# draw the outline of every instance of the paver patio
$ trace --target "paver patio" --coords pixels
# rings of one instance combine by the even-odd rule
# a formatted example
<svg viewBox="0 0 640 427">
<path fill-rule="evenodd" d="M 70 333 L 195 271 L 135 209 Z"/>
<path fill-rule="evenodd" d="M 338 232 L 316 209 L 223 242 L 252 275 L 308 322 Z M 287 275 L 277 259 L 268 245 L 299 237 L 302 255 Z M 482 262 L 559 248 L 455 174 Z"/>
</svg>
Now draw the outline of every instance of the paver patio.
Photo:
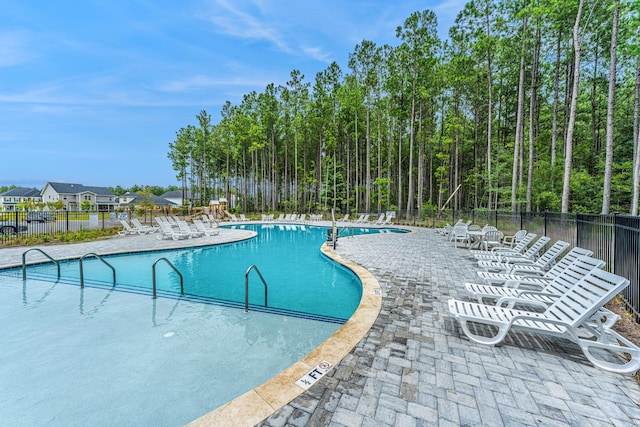
<svg viewBox="0 0 640 427">
<path fill-rule="evenodd" d="M 480 345 L 469 341 L 448 314 L 447 303 L 448 298 L 465 298 L 464 281 L 478 281 L 471 253 L 467 249 L 458 248 L 430 229 L 415 229 L 414 233 L 357 236 L 340 240 L 336 251 L 344 258 L 364 266 L 377 278 L 383 290 L 382 311 L 369 333 L 332 371 L 306 392 L 262 422 L 262 426 L 458 426 L 592 426 L 597 425 L 640 426 L 640 387 L 632 377 L 608 372 L 594 367 L 586 360 L 577 346 L 567 341 L 521 333 L 510 333 L 503 345 L 494 347 Z"/>
</svg>

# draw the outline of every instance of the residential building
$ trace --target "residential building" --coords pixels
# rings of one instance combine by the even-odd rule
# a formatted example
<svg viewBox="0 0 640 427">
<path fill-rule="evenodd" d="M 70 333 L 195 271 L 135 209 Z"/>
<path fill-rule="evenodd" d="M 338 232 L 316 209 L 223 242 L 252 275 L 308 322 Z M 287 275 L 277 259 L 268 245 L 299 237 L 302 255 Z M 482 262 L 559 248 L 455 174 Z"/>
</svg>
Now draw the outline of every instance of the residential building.
<svg viewBox="0 0 640 427">
<path fill-rule="evenodd" d="M 81 184 L 47 182 L 41 192 L 43 202 L 45 203 L 58 201 L 59 200 L 63 202 L 66 210 L 73 211 L 78 211 L 82 209 L 82 205 L 84 201 L 88 201 L 91 206 L 90 211 L 110 212 L 115 210 L 116 204 L 116 197 L 111 190 L 106 187 L 85 186 Z"/>
<path fill-rule="evenodd" d="M 143 196 L 139 195 L 138 193 L 132 192 L 128 192 L 123 195 L 117 198 L 118 207 L 131 209 L 142 200 Z M 154 209 L 160 209 L 177 206 L 175 203 L 162 197 L 151 194 L 151 201 L 154 205 Z"/>
<path fill-rule="evenodd" d="M 177 207 L 183 206 L 183 194 L 182 190 L 172 190 L 174 191 L 169 191 L 159 196 L 171 202 Z M 191 192 L 188 190 L 186 190 L 184 196 L 184 200 L 187 205 L 191 203 Z"/>
<path fill-rule="evenodd" d="M 31 201 L 35 203 L 42 203 L 42 199 L 40 191 L 35 188 L 16 187 L 4 193 L 0 194 L 0 205 L 3 211 L 19 211 L 18 204 Z"/>
</svg>

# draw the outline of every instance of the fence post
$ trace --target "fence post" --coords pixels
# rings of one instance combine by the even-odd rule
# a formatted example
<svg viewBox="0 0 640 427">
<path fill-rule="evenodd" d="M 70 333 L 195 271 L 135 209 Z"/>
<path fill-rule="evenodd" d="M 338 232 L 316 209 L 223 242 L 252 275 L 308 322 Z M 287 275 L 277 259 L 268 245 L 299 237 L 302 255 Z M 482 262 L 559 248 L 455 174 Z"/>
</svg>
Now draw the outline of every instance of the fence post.
<svg viewBox="0 0 640 427">
<path fill-rule="evenodd" d="M 521 230 L 524 229 L 524 212 L 520 212 L 520 225 L 519 229 Z"/>
<path fill-rule="evenodd" d="M 543 220 L 544 228 L 544 236 L 548 235 L 547 234 L 547 230 L 548 216 L 548 210 L 545 210 L 544 213 L 544 222 Z"/>
<path fill-rule="evenodd" d="M 618 217 L 619 213 L 615 212 L 613 215 L 614 222 L 613 227 L 613 232 L 612 234 L 613 236 L 611 248 L 611 255 L 612 259 L 611 264 L 612 266 L 610 271 L 614 273 L 614 274 L 618 271 L 616 268 L 616 262 L 615 249 L 617 244 L 616 240 L 618 228 Z"/>
</svg>

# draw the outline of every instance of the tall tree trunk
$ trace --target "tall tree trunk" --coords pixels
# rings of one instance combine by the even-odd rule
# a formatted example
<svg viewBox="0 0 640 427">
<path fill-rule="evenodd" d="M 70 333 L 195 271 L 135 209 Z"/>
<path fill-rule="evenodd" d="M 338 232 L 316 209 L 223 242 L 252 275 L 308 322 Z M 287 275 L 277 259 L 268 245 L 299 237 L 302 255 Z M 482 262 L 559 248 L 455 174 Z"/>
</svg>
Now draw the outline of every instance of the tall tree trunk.
<svg viewBox="0 0 640 427">
<path fill-rule="evenodd" d="M 527 18 L 525 17 L 522 25 L 520 65 L 518 92 L 516 123 L 513 160 L 512 180 L 511 191 L 511 211 L 516 212 L 517 202 L 518 174 L 518 163 L 520 156 L 519 150 L 523 142 L 522 132 L 523 128 L 524 112 L 525 60 Z"/>
<path fill-rule="evenodd" d="M 592 144 L 592 148 L 594 155 L 600 154 L 599 127 L 597 110 L 597 78 L 599 59 L 599 52 L 598 48 L 599 44 L 599 37 L 598 35 L 595 45 L 595 55 L 593 63 L 593 79 L 591 95 L 591 122 Z"/>
<path fill-rule="evenodd" d="M 554 175 L 556 160 L 557 150 L 558 120 L 559 98 L 560 65 L 561 59 L 561 42 L 563 33 L 561 25 L 558 34 L 556 49 L 556 56 L 554 78 L 553 101 L 553 114 L 552 123 L 551 146 L 551 164 L 550 179 L 551 187 L 553 190 L 554 184 Z"/>
<path fill-rule="evenodd" d="M 418 160 L 417 183 L 417 190 L 416 194 L 417 198 L 417 202 L 418 220 L 422 217 L 421 213 L 423 204 L 424 182 L 424 168 L 425 170 L 424 160 L 425 156 L 424 151 L 424 147 L 425 143 L 424 138 L 418 138 Z M 423 111 L 423 103 L 421 99 L 420 104 L 418 118 L 419 121 L 418 134 L 420 137 L 422 135 Z"/>
<path fill-rule="evenodd" d="M 413 74 L 411 107 L 410 124 L 409 128 L 410 132 L 408 174 L 407 209 L 406 216 L 406 220 L 409 221 L 411 213 L 414 207 L 414 189 L 413 166 L 413 161 L 415 137 L 416 103 L 417 66 L 414 64 Z"/>
<path fill-rule="evenodd" d="M 633 121 L 634 123 L 634 162 L 633 185 L 633 194 L 631 208 L 631 214 L 635 216 L 638 215 L 638 201 L 640 193 L 640 59 L 638 59 L 636 63 L 635 86 Z"/>
<path fill-rule="evenodd" d="M 584 4 L 584 0 L 580 0 L 577 14 L 573 30 L 574 59 L 573 80 L 570 109 L 569 114 L 569 120 L 567 128 L 567 135 L 565 145 L 565 161 L 563 185 L 561 213 L 569 213 L 570 187 L 572 163 L 573 141 L 574 132 L 576 117 L 577 103 L 580 74 L 581 48 L 581 41 L 579 35 L 579 30 Z"/>
<path fill-rule="evenodd" d="M 402 209 L 402 184 L 403 180 L 402 171 L 402 143 L 403 135 L 402 131 L 403 127 L 403 122 L 400 118 L 398 130 L 399 134 L 398 139 L 399 137 L 398 146 L 398 168 L 397 172 L 398 180 L 398 192 L 397 197 L 398 207 L 397 207 L 399 214 Z"/>
<path fill-rule="evenodd" d="M 602 214 L 609 214 L 610 206 L 611 187 L 613 158 L 614 132 L 614 117 L 615 89 L 617 62 L 617 55 L 616 53 L 620 3 L 617 0 L 613 15 L 612 34 L 611 38 L 610 55 L 609 85 L 608 90 L 607 124 L 606 135 L 606 152 L 603 195 Z"/>
<path fill-rule="evenodd" d="M 488 46 L 487 57 L 487 76 L 488 96 L 487 135 L 487 149 L 486 153 L 487 157 L 487 175 L 488 197 L 488 209 L 492 209 L 492 193 L 493 189 L 491 161 L 492 145 L 492 132 L 493 110 L 493 99 L 492 76 L 492 55 L 491 48 Z M 487 17 L 486 26 L 487 37 L 491 37 L 491 29 L 489 20 Z M 496 197 L 495 203 L 497 204 L 498 196 L 496 192 L 495 198 Z"/>
<path fill-rule="evenodd" d="M 536 31 L 535 45 L 533 59 L 532 68 L 529 115 L 529 158 L 527 184 L 526 199 L 526 212 L 531 212 L 532 206 L 533 169 L 534 163 L 534 142 L 537 135 L 536 117 L 537 93 L 537 86 L 538 68 L 540 49 L 540 27 L 538 23 Z"/>
</svg>

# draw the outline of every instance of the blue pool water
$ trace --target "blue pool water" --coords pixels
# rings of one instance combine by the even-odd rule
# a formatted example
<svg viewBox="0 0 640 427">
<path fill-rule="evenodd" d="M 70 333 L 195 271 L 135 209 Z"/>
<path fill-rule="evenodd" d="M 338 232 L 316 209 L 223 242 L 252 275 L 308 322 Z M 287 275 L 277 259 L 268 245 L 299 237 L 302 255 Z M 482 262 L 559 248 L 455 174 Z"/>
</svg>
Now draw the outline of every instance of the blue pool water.
<svg viewBox="0 0 640 427">
<path fill-rule="evenodd" d="M 23 282 L 19 270 L 0 271 L 0 379 L 0 424 L 16 426 L 23 425 L 84 425 L 182 425 L 249 390 L 299 360 L 339 328 L 341 319 L 348 318 L 358 304 L 362 287 L 353 274 L 323 257 L 318 250 L 326 235 L 326 229 L 314 227 L 254 226 L 259 236 L 245 242 L 214 247 L 121 256 L 105 257 L 117 270 L 116 290 L 111 288 L 111 271 L 93 257 L 84 261 L 85 288 L 78 287 L 78 263 L 62 263 L 61 280 L 56 283 L 53 264 L 28 267 L 28 281 Z M 269 307 L 282 310 L 289 315 L 257 311 L 264 298 L 262 285 L 253 274 L 250 281 L 252 310 L 248 313 L 236 308 L 244 303 L 244 273 L 251 264 L 258 265 L 269 285 Z M 185 292 L 193 298 L 166 298 L 179 296 L 179 280 L 167 266 L 158 263 L 157 280 L 163 296 L 154 300 L 148 296 L 152 262 L 160 257 L 166 257 L 184 274 Z"/>
<path fill-rule="evenodd" d="M 105 257 L 106 261 L 115 268 L 117 288 L 124 290 L 152 289 L 152 265 L 160 258 L 166 258 L 183 275 L 184 294 L 204 298 L 213 302 L 243 305 L 245 300 L 245 273 L 251 265 L 257 266 L 268 286 L 268 307 L 272 309 L 282 309 L 292 316 L 297 313 L 321 316 L 325 320 L 346 321 L 356 308 L 361 297 L 361 285 L 354 274 L 323 256 L 318 249 L 326 238 L 327 228 L 299 225 L 240 225 L 236 227 L 257 231 L 257 237 L 243 242 L 232 244 L 232 250 L 226 245 L 157 252 L 131 254 Z M 111 286 L 113 282 L 111 269 L 94 257 L 88 257 L 83 262 L 85 284 L 92 285 Z M 156 264 L 156 279 L 158 292 L 175 296 L 180 291 L 180 279 L 167 264 L 162 261 Z M 253 271 L 249 276 L 249 301 L 255 310 L 264 305 L 264 287 L 257 274 Z M 80 270 L 77 262 L 63 262 L 61 266 L 61 275 L 64 282 L 79 283 Z M 49 263 L 28 268 L 28 277 L 53 279 L 55 272 L 54 264 Z M 378 229 L 357 228 L 356 233 L 378 233 Z"/>
</svg>

